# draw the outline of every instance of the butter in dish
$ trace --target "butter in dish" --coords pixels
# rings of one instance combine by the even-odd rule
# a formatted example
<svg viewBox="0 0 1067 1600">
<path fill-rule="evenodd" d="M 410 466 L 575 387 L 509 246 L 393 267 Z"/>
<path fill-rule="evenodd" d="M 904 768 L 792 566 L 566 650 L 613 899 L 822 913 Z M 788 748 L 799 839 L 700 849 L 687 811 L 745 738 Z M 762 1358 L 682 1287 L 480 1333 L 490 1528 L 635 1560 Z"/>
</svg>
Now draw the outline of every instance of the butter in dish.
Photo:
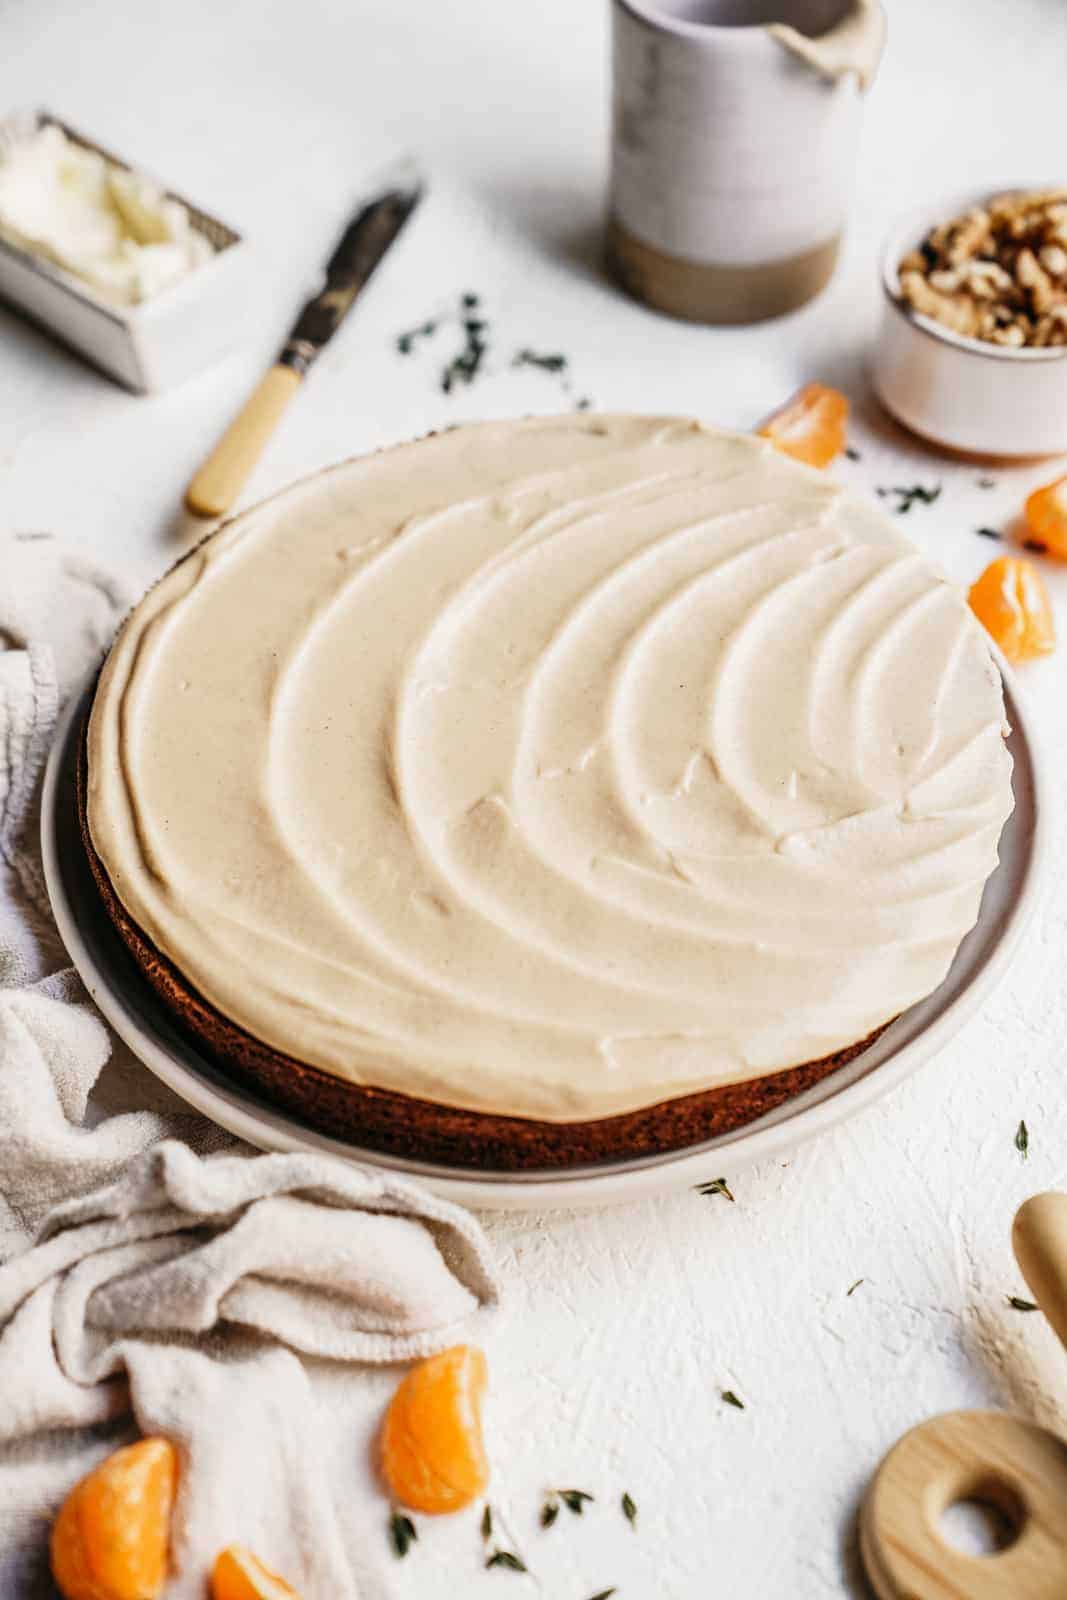
<svg viewBox="0 0 1067 1600">
<path fill-rule="evenodd" d="M 168 388 L 208 366 L 234 344 L 247 302 L 247 246 L 235 230 L 45 111 L 17 112 L 0 122 L 0 298 L 128 388 L 143 393 Z"/>
</svg>

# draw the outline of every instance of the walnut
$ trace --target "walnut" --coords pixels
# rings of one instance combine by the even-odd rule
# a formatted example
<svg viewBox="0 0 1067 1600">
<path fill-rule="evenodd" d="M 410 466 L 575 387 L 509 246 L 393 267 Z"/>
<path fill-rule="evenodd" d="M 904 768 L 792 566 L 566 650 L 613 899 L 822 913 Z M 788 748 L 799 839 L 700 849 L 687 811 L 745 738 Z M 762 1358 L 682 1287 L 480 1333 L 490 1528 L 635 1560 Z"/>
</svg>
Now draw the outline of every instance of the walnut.
<svg viewBox="0 0 1067 1600">
<path fill-rule="evenodd" d="M 897 266 L 902 302 L 956 332 L 1007 348 L 1042 347 L 1067 344 L 1067 187 L 1038 191 L 1005 193 L 931 228 L 919 247 L 908 252 Z"/>
<path fill-rule="evenodd" d="M 927 280 L 932 288 L 943 294 L 954 294 L 962 285 L 962 275 L 959 267 L 931 272 Z"/>
<path fill-rule="evenodd" d="M 973 301 L 965 295 L 947 295 L 939 292 L 918 272 L 904 273 L 901 282 L 902 297 L 918 312 L 932 318 L 960 333 L 970 335 L 977 330 L 977 315 Z"/>
<path fill-rule="evenodd" d="M 950 264 L 958 265 L 970 259 L 984 243 L 989 234 L 991 224 L 989 214 L 983 210 L 976 210 L 969 213 L 950 226 L 950 240 L 947 253 Z"/>
<path fill-rule="evenodd" d="M 1056 301 L 1056 296 L 1050 279 L 1031 250 L 1025 247 L 1018 254 L 1015 265 L 1015 276 L 1018 283 L 1024 288 L 1028 290 L 1033 311 L 1039 315 L 1047 312 Z"/>
<path fill-rule="evenodd" d="M 902 275 L 907 272 L 914 271 L 924 275 L 927 269 L 927 262 L 921 252 L 916 250 L 908 253 L 902 258 L 898 266 L 898 272 Z"/>
</svg>

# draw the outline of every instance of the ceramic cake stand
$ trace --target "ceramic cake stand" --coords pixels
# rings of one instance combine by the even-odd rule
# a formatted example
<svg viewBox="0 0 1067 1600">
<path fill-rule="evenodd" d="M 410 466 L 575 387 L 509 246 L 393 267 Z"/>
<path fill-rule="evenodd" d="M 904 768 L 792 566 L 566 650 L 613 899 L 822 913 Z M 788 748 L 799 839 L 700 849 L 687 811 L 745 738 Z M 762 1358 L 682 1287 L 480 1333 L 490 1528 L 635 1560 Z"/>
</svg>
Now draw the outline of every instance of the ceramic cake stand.
<svg viewBox="0 0 1067 1600">
<path fill-rule="evenodd" d="M 60 934 L 92 998 L 118 1034 L 145 1065 L 188 1103 L 239 1137 L 266 1150 L 323 1150 L 348 1159 L 407 1172 L 455 1202 L 483 1209 L 536 1209 L 607 1204 L 695 1184 L 794 1149 L 801 1141 L 857 1113 L 906 1078 L 948 1040 L 973 1013 L 1006 968 L 1039 894 L 1049 850 L 1046 793 L 1039 748 L 1009 671 L 1003 668 L 1016 808 L 1000 835 L 1000 864 L 986 886 L 977 924 L 965 939 L 940 989 L 897 1019 L 863 1052 L 813 1087 L 757 1121 L 691 1149 L 558 1171 L 516 1173 L 401 1159 L 313 1129 L 225 1074 L 178 1028 L 132 960 L 102 908 L 81 844 L 75 788 L 79 733 L 93 682 L 67 708 L 49 759 L 42 804 L 42 848 L 48 889 Z"/>
</svg>

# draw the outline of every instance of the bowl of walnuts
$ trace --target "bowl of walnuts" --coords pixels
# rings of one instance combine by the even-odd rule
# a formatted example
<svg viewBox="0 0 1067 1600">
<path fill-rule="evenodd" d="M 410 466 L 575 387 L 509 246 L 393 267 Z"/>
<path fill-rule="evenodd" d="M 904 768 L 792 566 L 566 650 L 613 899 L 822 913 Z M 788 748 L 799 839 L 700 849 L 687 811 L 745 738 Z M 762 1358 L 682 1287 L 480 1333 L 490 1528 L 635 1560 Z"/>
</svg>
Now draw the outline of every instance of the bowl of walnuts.
<svg viewBox="0 0 1067 1600">
<path fill-rule="evenodd" d="M 909 429 L 939 445 L 970 455 L 1024 457 L 1067 451 L 1067 187 L 999 189 L 944 202 L 936 211 L 914 215 L 892 232 L 883 260 L 884 303 L 872 374 L 876 391 L 886 408 Z"/>
</svg>

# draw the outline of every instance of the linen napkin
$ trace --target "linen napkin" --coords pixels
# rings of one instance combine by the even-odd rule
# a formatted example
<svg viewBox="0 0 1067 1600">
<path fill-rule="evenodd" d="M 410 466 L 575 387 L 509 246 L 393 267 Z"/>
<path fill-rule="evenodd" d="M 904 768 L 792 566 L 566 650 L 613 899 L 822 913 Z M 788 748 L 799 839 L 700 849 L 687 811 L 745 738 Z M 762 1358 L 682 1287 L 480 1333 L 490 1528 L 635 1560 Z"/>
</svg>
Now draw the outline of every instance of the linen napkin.
<svg viewBox="0 0 1067 1600">
<path fill-rule="evenodd" d="M 141 1433 L 165 1433 L 181 1450 L 180 1490 L 172 1531 L 172 1600 L 203 1600 L 207 1570 L 224 1544 L 246 1542 L 305 1596 L 366 1596 L 373 1582 L 344 1486 L 331 1466 L 345 1446 L 323 1441 L 325 1409 L 337 1428 L 351 1392 L 355 1457 L 367 1366 L 425 1354 L 465 1335 L 471 1315 L 497 1301 L 497 1283 L 481 1230 L 471 1217 L 406 1180 L 320 1155 L 257 1155 L 186 1110 L 113 1040 L 70 967 L 50 918 L 37 845 L 40 777 L 57 715 L 66 695 L 108 642 L 125 600 L 110 578 L 45 536 L 0 537 L 0 1594 L 48 1596 L 47 1533 L 58 1502 L 85 1468 L 128 1435 L 117 1431 L 132 1410 Z M 318 1377 L 329 1373 L 327 1409 L 315 1397 Z M 352 1364 L 348 1382 L 337 1383 L 337 1363 Z"/>
</svg>

